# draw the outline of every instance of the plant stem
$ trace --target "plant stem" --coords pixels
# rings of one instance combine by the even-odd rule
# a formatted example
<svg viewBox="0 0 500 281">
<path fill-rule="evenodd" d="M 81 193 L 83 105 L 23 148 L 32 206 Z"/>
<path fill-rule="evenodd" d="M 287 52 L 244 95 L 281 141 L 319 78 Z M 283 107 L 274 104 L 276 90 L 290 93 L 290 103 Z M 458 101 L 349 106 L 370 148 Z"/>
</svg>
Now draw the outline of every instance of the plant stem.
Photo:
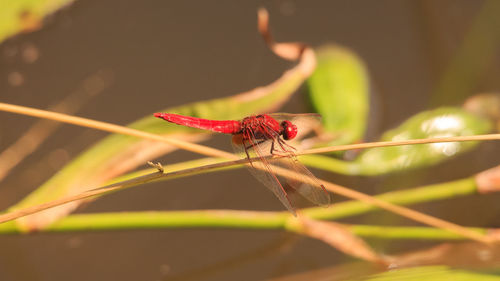
<svg viewBox="0 0 500 281">
<path fill-rule="evenodd" d="M 271 212 L 222 211 L 208 210 L 205 211 L 185 211 L 175 212 L 161 211 L 84 214 L 70 215 L 42 231 L 45 232 L 103 231 L 116 230 L 161 229 L 192 228 L 227 228 L 250 229 L 285 229 L 289 215 L 285 213 Z M 463 240 L 468 238 L 445 230 L 429 227 L 404 227 L 361 225 L 349 225 L 349 229 L 355 234 L 364 237 L 384 239 L 411 239 L 434 240 Z M 12 223 L 0 225 L 0 234 L 13 234 L 22 232 Z M 474 231 L 485 234 L 487 230 L 479 228 L 468 228 Z"/>
<path fill-rule="evenodd" d="M 42 231 L 47 232 L 91 231 L 102 231 L 132 229 L 182 228 L 197 228 L 202 227 L 217 228 L 221 227 L 232 228 L 257 229 L 276 229 L 283 228 L 290 214 L 283 212 L 258 212 L 244 211 L 222 210 L 194 210 L 192 211 L 154 211 L 132 212 L 101 213 L 93 214 L 77 214 L 68 216 L 60 220 Z M 0 233 L 5 234 L 23 232 L 13 222 L 0 224 Z"/>
<path fill-rule="evenodd" d="M 197 228 L 201 227 L 210 228 L 277 229 L 288 229 L 292 216 L 286 212 L 268 212 L 221 210 L 204 210 L 202 211 L 158 211 L 85 214 L 71 215 L 59 221 L 48 228 L 40 231 L 49 232 L 94 231 L 102 231 L 132 229 L 186 228 Z M 375 197 L 385 201 L 405 205 L 438 200 L 473 194 L 477 192 L 473 177 L 459 180 L 440 184 L 431 185 L 413 189 L 386 193 Z M 462 236 L 435 228 L 418 227 L 414 228 L 409 227 L 353 226 L 353 231 L 357 234 L 368 237 L 407 239 L 464 239 Z M 326 208 L 319 207 L 315 208 L 303 209 L 300 213 L 314 219 L 338 219 L 366 213 L 379 208 L 360 201 L 345 201 Z M 13 222 L 0 224 L 0 234 L 20 233 L 23 231 Z M 484 233 L 485 229 L 472 229 Z"/>
<path fill-rule="evenodd" d="M 429 240 L 466 240 L 467 238 L 445 230 L 429 227 L 403 227 L 385 226 L 363 225 L 352 225 L 348 227 L 355 234 L 367 238 L 392 239 L 397 239 L 402 240 L 406 239 Z M 487 229 L 481 228 L 471 228 L 468 230 L 476 231 L 483 234 L 487 234 Z"/>
</svg>

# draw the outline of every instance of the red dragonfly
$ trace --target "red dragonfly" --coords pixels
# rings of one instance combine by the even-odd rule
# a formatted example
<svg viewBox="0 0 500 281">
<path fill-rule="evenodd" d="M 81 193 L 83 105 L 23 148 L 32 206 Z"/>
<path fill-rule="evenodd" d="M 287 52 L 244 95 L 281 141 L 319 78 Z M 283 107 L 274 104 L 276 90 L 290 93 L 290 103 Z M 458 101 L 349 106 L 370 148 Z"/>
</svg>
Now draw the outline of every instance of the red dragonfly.
<svg viewBox="0 0 500 281">
<path fill-rule="evenodd" d="M 327 207 L 330 203 L 330 197 L 324 186 L 317 179 L 304 165 L 299 162 L 294 152 L 295 148 L 286 142 L 295 138 L 300 129 L 300 124 L 306 123 L 312 119 L 320 119 L 320 114 L 288 114 L 282 113 L 253 115 L 240 120 L 211 120 L 168 113 L 155 113 L 154 116 L 176 124 L 221 133 L 233 135 L 233 147 L 237 153 L 244 153 L 249 158 L 258 157 L 266 169 L 256 169 L 250 160 L 249 170 L 252 174 L 275 194 L 291 213 L 297 215 L 287 193 L 273 167 L 284 167 L 313 180 L 314 184 L 308 184 L 297 180 L 285 179 L 286 183 L 304 197 L 316 204 Z M 268 158 L 269 155 L 278 155 L 283 157 L 272 159 Z"/>
</svg>

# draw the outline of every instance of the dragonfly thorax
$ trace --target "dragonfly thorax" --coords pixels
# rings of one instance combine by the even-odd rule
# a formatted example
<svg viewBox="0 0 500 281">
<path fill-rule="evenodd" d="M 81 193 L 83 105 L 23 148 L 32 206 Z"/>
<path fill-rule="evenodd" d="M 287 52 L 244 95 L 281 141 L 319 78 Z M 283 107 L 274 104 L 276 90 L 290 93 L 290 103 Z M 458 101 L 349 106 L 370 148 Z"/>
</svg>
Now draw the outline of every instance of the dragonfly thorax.
<svg viewBox="0 0 500 281">
<path fill-rule="evenodd" d="M 280 122 L 268 115 L 263 114 L 261 115 L 251 116 L 243 119 L 241 122 L 241 132 L 245 131 L 251 133 L 253 138 L 258 139 L 274 139 L 279 136 L 282 136 L 284 140 L 290 140 L 294 138 L 297 134 L 297 127 L 291 122 L 287 120 Z"/>
</svg>

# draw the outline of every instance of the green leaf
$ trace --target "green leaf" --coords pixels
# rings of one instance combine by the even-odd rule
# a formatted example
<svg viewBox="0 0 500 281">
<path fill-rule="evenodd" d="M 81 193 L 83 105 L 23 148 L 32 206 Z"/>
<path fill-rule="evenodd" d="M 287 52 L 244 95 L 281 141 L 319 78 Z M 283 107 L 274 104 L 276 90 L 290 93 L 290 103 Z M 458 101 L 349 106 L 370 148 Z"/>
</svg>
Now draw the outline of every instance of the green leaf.
<svg viewBox="0 0 500 281">
<path fill-rule="evenodd" d="M 474 281 L 478 280 L 485 281 L 496 281 L 500 280 L 500 276 L 491 273 L 467 270 L 455 269 L 445 266 L 423 266 L 421 267 L 407 268 L 391 270 L 383 273 L 373 275 L 367 278 L 353 279 L 356 280 L 379 281 L 392 280 L 419 281 L 423 280 L 430 281 L 440 281 L 444 280 L 463 281 Z"/>
<path fill-rule="evenodd" d="M 477 145 L 477 142 L 453 142 L 451 143 L 439 143 L 416 145 L 409 145 L 379 148 L 370 149 L 363 152 L 359 155 L 355 161 L 359 166 L 360 173 L 366 175 L 373 175 L 414 168 L 435 164 L 445 160 L 452 156 L 462 153 L 471 149 Z M 413 139 L 436 138 L 441 137 L 466 136 L 489 133 L 492 128 L 491 122 L 487 120 L 469 113 L 459 108 L 447 107 L 420 113 L 412 117 L 398 127 L 385 133 L 382 137 L 380 141 L 400 141 Z"/>
<path fill-rule="evenodd" d="M 362 139 L 366 128 L 367 116 L 369 105 L 369 80 L 368 73 L 364 64 L 358 56 L 348 49 L 334 45 L 326 45 L 316 50 L 317 60 L 317 68 L 307 81 L 307 85 L 312 103 L 318 113 L 322 114 L 322 119 L 325 130 L 333 136 L 334 140 L 328 144 L 335 145 L 352 143 Z"/>
<path fill-rule="evenodd" d="M 41 27 L 43 18 L 60 8 L 74 1 L 72 0 L 2 0 L 0 3 L 0 43 L 9 37 L 22 32 L 32 31 Z"/>
</svg>

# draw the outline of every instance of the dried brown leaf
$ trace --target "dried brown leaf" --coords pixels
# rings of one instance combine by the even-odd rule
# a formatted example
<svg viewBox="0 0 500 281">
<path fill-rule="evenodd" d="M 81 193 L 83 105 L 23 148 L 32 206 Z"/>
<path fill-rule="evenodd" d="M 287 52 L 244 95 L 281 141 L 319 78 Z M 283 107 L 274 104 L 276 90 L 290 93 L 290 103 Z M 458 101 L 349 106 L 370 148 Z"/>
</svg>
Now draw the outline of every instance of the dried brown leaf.
<svg viewBox="0 0 500 281">
<path fill-rule="evenodd" d="M 242 102 L 256 99 L 268 95 L 272 92 L 281 87 L 288 81 L 300 81 L 300 84 L 297 85 L 293 83 L 294 87 L 299 85 L 312 74 L 316 66 L 316 57 L 314 51 L 309 47 L 302 43 L 296 42 L 292 42 L 276 43 L 271 34 L 269 28 L 269 16 L 267 10 L 261 8 L 258 12 L 258 30 L 268 46 L 276 55 L 284 59 L 294 61 L 298 61 L 297 65 L 291 69 L 283 73 L 281 77 L 270 84 L 262 87 L 258 87 L 249 91 L 238 94 L 233 97 L 236 101 Z M 266 110 L 271 113 L 281 106 L 282 103 L 274 103 L 273 107 Z"/>
<path fill-rule="evenodd" d="M 385 264 L 386 262 L 384 258 L 373 251 L 373 249 L 363 240 L 351 232 L 348 227 L 338 223 L 332 222 L 319 221 L 306 218 L 301 219 L 302 224 L 301 233 L 313 238 L 318 239 L 326 243 L 344 253 L 367 261 Z"/>
</svg>

